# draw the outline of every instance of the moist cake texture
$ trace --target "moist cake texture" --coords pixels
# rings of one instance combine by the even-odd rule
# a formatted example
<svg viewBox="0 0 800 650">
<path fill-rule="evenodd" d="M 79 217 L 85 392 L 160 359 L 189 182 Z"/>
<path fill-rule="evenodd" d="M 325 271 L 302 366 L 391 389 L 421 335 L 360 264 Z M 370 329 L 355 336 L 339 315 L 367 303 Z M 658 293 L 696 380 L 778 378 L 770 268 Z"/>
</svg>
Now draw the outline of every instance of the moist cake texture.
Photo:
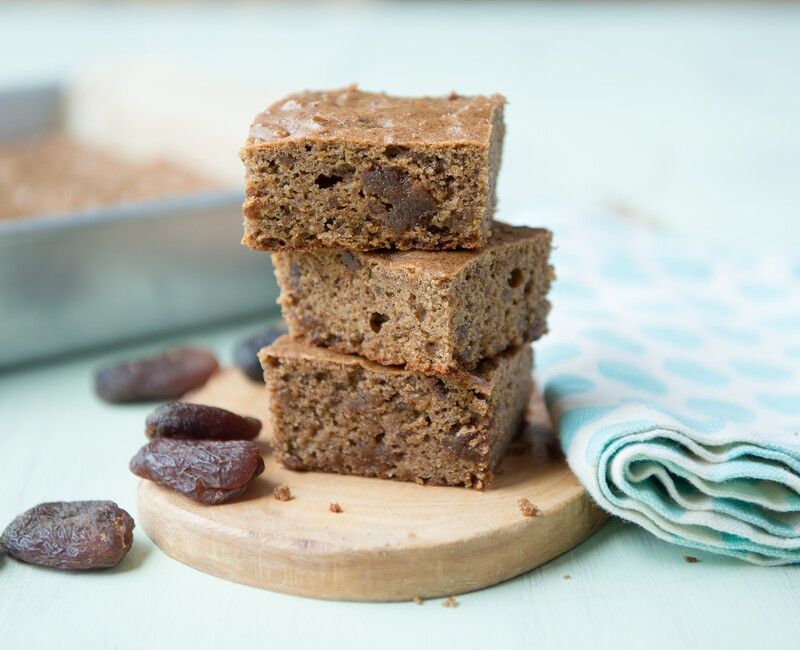
<svg viewBox="0 0 800 650">
<path fill-rule="evenodd" d="M 552 235 L 545 229 L 515 227 L 495 222 L 491 239 L 485 247 L 477 251 L 401 251 L 357 252 L 334 250 L 274 252 L 273 262 L 281 289 L 280 304 L 291 335 L 343 353 L 356 354 L 385 365 L 404 365 L 407 369 L 433 373 L 475 368 L 482 358 L 493 356 L 510 347 L 529 343 L 545 333 L 550 305 L 546 297 L 554 275 L 549 259 Z"/>
<path fill-rule="evenodd" d="M 245 245 L 262 250 L 303 250 L 336 247 L 354 250 L 389 248 L 430 250 L 480 247 L 489 238 L 504 131 L 503 116 L 504 99 L 501 95 L 465 97 L 454 94 L 438 98 L 401 98 L 360 91 L 353 87 L 323 92 L 302 92 L 284 98 L 256 117 L 241 155 L 246 168 L 246 197 L 243 207 Z"/>
<path fill-rule="evenodd" d="M 491 481 L 493 471 L 519 429 L 532 388 L 532 354 L 530 346 L 520 346 L 485 361 L 472 373 L 462 371 L 436 376 L 380 365 L 354 355 L 344 355 L 284 336 L 260 352 L 270 403 L 275 457 L 290 469 L 323 471 L 443 485 L 458 485 L 481 489 Z"/>
</svg>

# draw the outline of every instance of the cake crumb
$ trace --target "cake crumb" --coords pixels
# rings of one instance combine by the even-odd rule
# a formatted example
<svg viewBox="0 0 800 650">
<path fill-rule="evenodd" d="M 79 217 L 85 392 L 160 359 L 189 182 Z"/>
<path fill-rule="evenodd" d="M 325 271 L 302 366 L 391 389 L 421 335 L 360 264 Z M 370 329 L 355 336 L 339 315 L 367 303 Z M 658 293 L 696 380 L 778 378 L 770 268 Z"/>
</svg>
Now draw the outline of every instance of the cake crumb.
<svg viewBox="0 0 800 650">
<path fill-rule="evenodd" d="M 573 577 L 569 574 L 565 574 L 563 577 L 564 580 L 571 580 L 572 578 Z"/>
<path fill-rule="evenodd" d="M 341 513 L 344 511 L 343 510 L 340 504 L 336 502 L 331 502 L 329 506 L 329 508 L 330 512 L 335 513 Z"/>
<path fill-rule="evenodd" d="M 684 558 L 685 562 L 690 563 L 698 563 L 701 561 L 696 557 L 688 555 L 685 555 Z"/>
<path fill-rule="evenodd" d="M 285 485 L 277 486 L 273 491 L 273 496 L 276 500 L 281 501 L 288 501 L 293 498 L 289 487 Z"/>
<path fill-rule="evenodd" d="M 530 517 L 535 517 L 541 514 L 541 511 L 537 507 L 533 505 L 529 499 L 525 498 L 520 498 L 518 501 L 519 508 L 523 516 Z"/>
<path fill-rule="evenodd" d="M 419 596 L 415 596 L 413 600 L 417 605 L 422 605 L 424 602 L 424 600 Z"/>
<path fill-rule="evenodd" d="M 454 608 L 458 606 L 458 602 L 455 597 L 456 596 L 451 596 L 449 597 L 443 601 L 442 606 L 448 608 Z"/>
</svg>

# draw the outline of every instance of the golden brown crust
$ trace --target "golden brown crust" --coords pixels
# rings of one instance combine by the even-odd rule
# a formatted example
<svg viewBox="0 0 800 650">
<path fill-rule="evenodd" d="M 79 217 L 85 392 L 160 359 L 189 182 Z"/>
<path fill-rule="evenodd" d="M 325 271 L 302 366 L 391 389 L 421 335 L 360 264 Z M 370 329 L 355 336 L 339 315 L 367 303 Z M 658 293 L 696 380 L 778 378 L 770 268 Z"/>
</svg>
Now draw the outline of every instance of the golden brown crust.
<svg viewBox="0 0 800 650">
<path fill-rule="evenodd" d="M 541 240 L 547 242 L 546 249 L 549 249 L 549 243 L 552 239 L 552 234 L 546 229 L 521 226 L 512 226 L 495 220 L 491 227 L 491 236 L 482 248 L 470 250 L 430 251 L 424 250 L 394 251 L 376 251 L 360 253 L 363 258 L 371 260 L 390 269 L 407 270 L 417 274 L 439 279 L 450 279 L 475 260 L 493 250 L 508 247 L 527 240 Z"/>
<path fill-rule="evenodd" d="M 386 365 L 375 362 L 357 355 L 340 353 L 328 348 L 311 345 L 301 339 L 283 335 L 259 353 L 262 365 L 271 366 L 272 360 L 285 359 L 301 359 L 322 364 L 334 364 L 342 366 L 357 366 L 378 376 L 383 375 L 387 378 L 401 379 L 409 374 L 410 370 L 394 365 Z M 509 349 L 492 359 L 488 359 L 473 372 L 457 370 L 442 374 L 439 379 L 449 385 L 482 393 L 491 382 L 494 374 L 499 370 L 503 370 L 518 353 L 519 349 Z"/>
<path fill-rule="evenodd" d="M 499 95 L 466 97 L 453 93 L 444 97 L 393 97 L 386 94 L 360 91 L 355 85 L 346 88 L 323 91 L 305 91 L 287 96 L 257 115 L 249 131 L 248 144 L 266 145 L 294 140 L 320 140 L 345 138 L 350 141 L 380 144 L 433 144 L 450 147 L 464 142 L 488 146 L 494 112 L 503 109 L 505 98 Z"/>
</svg>

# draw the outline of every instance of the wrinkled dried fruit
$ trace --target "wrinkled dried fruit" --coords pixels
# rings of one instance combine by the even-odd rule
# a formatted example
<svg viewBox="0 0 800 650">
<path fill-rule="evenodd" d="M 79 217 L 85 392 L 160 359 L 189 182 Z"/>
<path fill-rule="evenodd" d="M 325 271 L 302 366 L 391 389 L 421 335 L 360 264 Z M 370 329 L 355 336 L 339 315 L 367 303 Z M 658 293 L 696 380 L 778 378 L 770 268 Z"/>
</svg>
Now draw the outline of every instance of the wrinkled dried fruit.
<svg viewBox="0 0 800 650">
<path fill-rule="evenodd" d="M 226 440 L 251 440 L 257 437 L 261 429 L 262 424 L 260 420 L 247 416 L 241 416 L 225 409 L 204 405 L 180 402 L 171 402 L 157 408 L 147 416 L 145 433 L 150 438 L 170 438 Z"/>
<path fill-rule="evenodd" d="M 245 441 L 179 440 L 167 438 L 157 438 L 142 448 L 130 462 L 130 471 L 141 477 L 171 488 L 198 502 L 212 505 L 228 502 L 242 495 L 257 476 L 264 471 L 264 462 L 255 443 Z"/>
<path fill-rule="evenodd" d="M 12 557 L 25 562 L 54 568 L 75 570 L 105 568 L 116 566 L 132 546 L 134 522 L 131 516 L 111 501 L 77 501 L 73 502 L 56 502 L 40 504 L 23 513 L 11 522 L 0 537 L 0 546 Z"/>
<path fill-rule="evenodd" d="M 364 172 L 361 176 L 363 193 L 374 200 L 369 204 L 371 212 L 382 215 L 387 225 L 395 232 L 401 233 L 420 225 L 424 219 L 438 210 L 439 206 L 424 184 L 414 179 L 401 169 L 393 167 L 380 167 Z"/>
<path fill-rule="evenodd" d="M 241 341 L 235 349 L 233 354 L 234 362 L 248 377 L 254 381 L 263 382 L 263 370 L 257 355 L 262 348 L 268 346 L 279 337 L 287 333 L 287 328 L 285 324 L 281 323 L 266 328 Z"/>
<path fill-rule="evenodd" d="M 95 376 L 95 389 L 99 397 L 109 402 L 116 403 L 153 401 L 179 398 L 189 391 L 204 385 L 218 369 L 219 365 L 213 353 L 202 348 L 175 348 L 153 358 L 118 364 L 100 370 Z"/>
</svg>

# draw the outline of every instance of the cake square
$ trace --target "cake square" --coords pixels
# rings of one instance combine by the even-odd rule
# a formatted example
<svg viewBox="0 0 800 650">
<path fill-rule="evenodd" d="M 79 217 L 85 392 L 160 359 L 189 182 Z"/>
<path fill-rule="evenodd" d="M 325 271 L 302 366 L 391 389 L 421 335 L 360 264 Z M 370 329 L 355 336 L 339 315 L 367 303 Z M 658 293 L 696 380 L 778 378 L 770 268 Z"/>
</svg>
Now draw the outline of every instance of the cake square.
<svg viewBox="0 0 800 650">
<path fill-rule="evenodd" d="M 490 482 L 493 472 L 519 428 L 532 390 L 532 352 L 530 346 L 520 346 L 483 362 L 473 373 L 458 372 L 435 376 L 393 367 L 383 366 L 354 355 L 345 355 L 284 336 L 260 352 L 269 398 L 272 422 L 272 442 L 276 458 L 290 469 L 332 472 L 442 485 L 465 486 L 481 489 Z"/>
<path fill-rule="evenodd" d="M 302 250 L 336 247 L 354 250 L 479 248 L 489 238 L 504 131 L 503 115 L 504 99 L 501 95 L 465 97 L 452 93 L 447 97 L 404 98 L 360 91 L 354 86 L 345 89 L 297 93 L 280 100 L 256 117 L 240 155 L 247 169 L 243 243 L 258 250 Z"/>
<path fill-rule="evenodd" d="M 549 263 L 552 235 L 545 229 L 510 226 L 495 221 L 488 244 L 477 251 L 399 251 L 355 252 L 329 249 L 314 251 L 283 251 L 272 256 L 281 291 L 280 304 L 291 335 L 342 353 L 356 354 L 385 365 L 400 365 L 410 370 L 434 373 L 475 368 L 482 359 L 498 354 L 507 348 L 528 343 L 545 334 L 550 304 L 546 297 L 555 273 Z"/>
</svg>

